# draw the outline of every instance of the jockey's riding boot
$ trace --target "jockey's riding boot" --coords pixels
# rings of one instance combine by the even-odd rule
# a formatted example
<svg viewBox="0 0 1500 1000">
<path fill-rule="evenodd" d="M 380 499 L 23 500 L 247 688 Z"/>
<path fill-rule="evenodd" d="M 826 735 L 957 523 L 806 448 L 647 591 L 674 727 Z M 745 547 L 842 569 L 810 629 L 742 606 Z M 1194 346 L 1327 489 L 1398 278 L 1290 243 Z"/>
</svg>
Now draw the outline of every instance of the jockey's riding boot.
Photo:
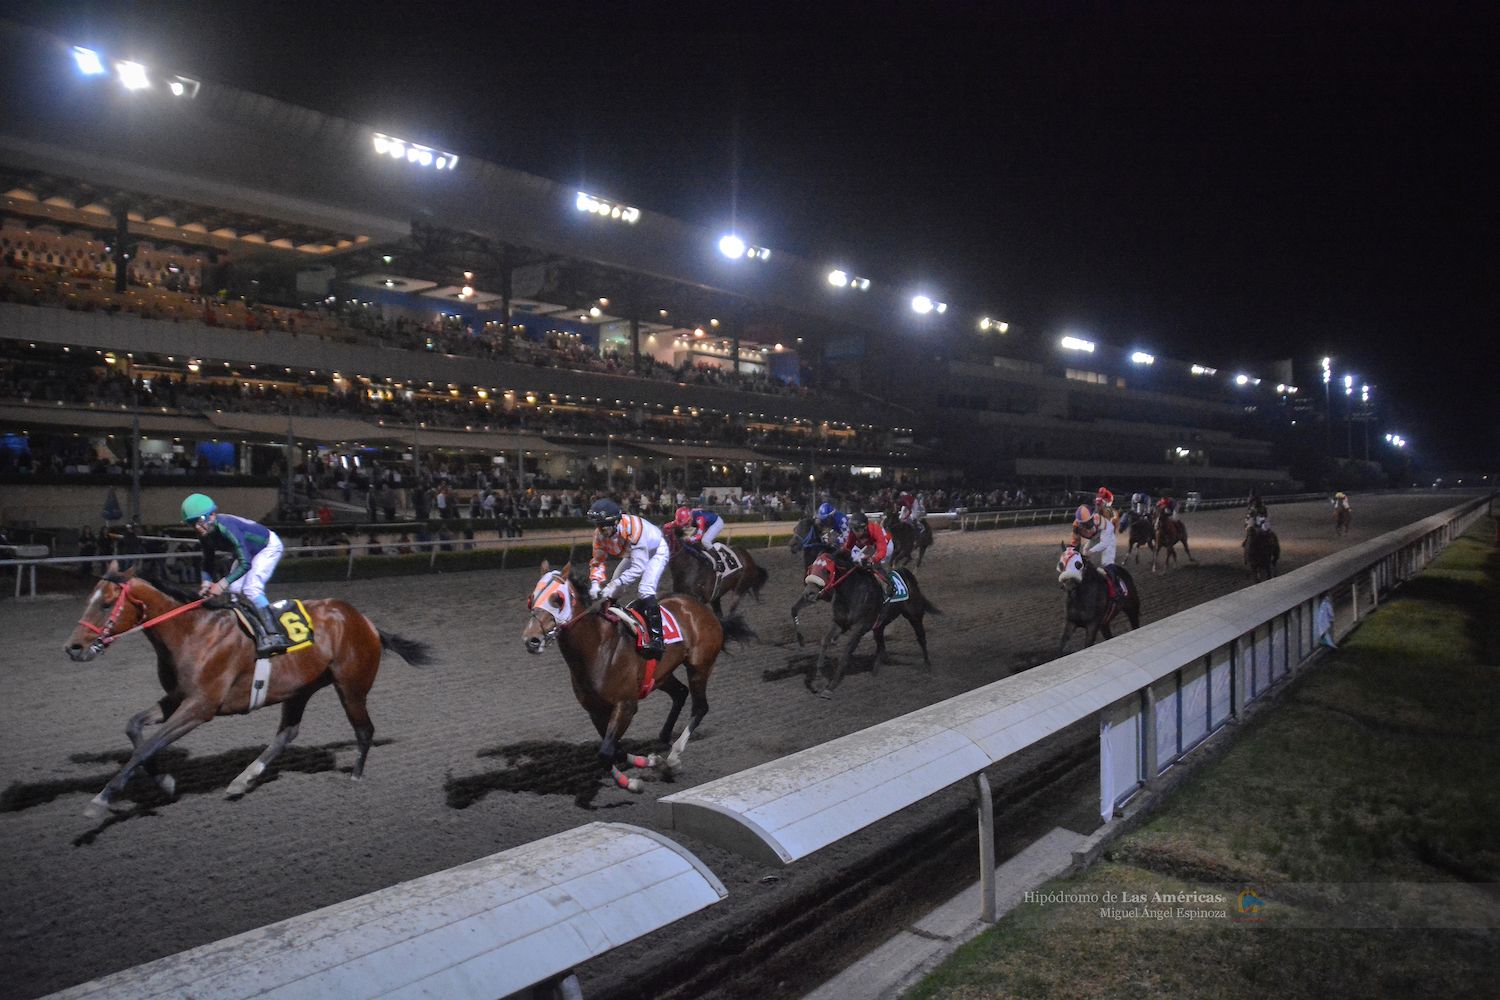
<svg viewBox="0 0 1500 1000">
<path fill-rule="evenodd" d="M 258 657 L 267 657 L 286 652 L 289 642 L 269 606 L 253 606 L 255 612 L 253 619 L 261 626 L 260 633 L 256 638 L 256 653 Z"/>
<path fill-rule="evenodd" d="M 874 571 L 877 579 L 882 585 L 884 597 L 887 601 L 893 597 L 895 591 L 893 578 L 889 571 L 879 567 L 874 567 Z"/>
<path fill-rule="evenodd" d="M 633 605 L 644 614 L 648 629 L 648 645 L 640 650 L 641 655 L 648 659 L 660 659 L 664 654 L 664 641 L 661 608 L 655 597 L 640 597 Z"/>
</svg>

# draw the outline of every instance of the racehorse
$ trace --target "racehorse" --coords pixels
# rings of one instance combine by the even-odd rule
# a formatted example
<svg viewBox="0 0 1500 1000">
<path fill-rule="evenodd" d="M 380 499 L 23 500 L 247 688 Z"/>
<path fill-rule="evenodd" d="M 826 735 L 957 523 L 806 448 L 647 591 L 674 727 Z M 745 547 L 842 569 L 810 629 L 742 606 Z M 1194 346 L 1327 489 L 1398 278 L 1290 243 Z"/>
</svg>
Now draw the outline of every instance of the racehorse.
<svg viewBox="0 0 1500 1000">
<path fill-rule="evenodd" d="M 689 739 L 710 709 L 706 697 L 707 683 L 726 638 L 741 641 L 755 637 L 738 615 L 720 621 L 707 606 L 687 596 L 674 595 L 659 602 L 678 623 L 683 641 L 668 643 L 653 672 L 647 675 L 647 660 L 638 654 L 635 635 L 612 613 L 588 609 L 584 586 L 572 576 L 571 562 L 555 571 L 544 560 L 541 577 L 528 600 L 529 618 L 521 636 L 528 651 L 539 655 L 554 638 L 569 668 L 574 695 L 589 715 L 601 737 L 600 763 L 618 787 L 633 792 L 641 792 L 641 780 L 624 776 L 618 766 L 621 762 L 637 768 L 656 768 L 669 775 L 677 768 Z M 657 686 L 667 693 L 673 703 L 658 740 L 672 746 L 665 761 L 656 754 L 643 757 L 625 753 L 619 746 L 642 700 Z M 690 692 L 693 704 L 690 719 L 678 740 L 672 744 L 671 735 Z M 674 675 L 678 666 L 686 664 L 687 684 Z"/>
<path fill-rule="evenodd" d="M 684 594 L 712 607 L 716 615 L 722 618 L 726 615 L 721 605 L 724 595 L 730 595 L 731 602 L 728 614 L 733 614 L 745 594 L 753 594 L 759 603 L 761 589 L 769 577 L 767 571 L 757 565 L 746 550 L 737 546 L 731 547 L 742 564 L 740 568 L 726 575 L 720 584 L 713 566 L 706 558 L 691 550 L 681 539 L 680 530 L 673 524 L 663 530 L 672 553 L 667 567 L 672 577 L 674 593 Z"/>
<path fill-rule="evenodd" d="M 1247 530 L 1245 545 L 1245 559 L 1250 568 L 1250 572 L 1253 582 L 1259 582 L 1262 572 L 1267 580 L 1274 578 L 1276 565 L 1279 560 L 1279 540 L 1274 531 L 1263 529 L 1252 524 Z"/>
<path fill-rule="evenodd" d="M 303 606 L 313 630 L 311 645 L 273 657 L 263 702 L 254 698 L 256 659 L 253 641 L 242 631 L 233 612 L 212 607 L 162 582 L 152 583 L 112 564 L 89 598 L 84 615 L 64 646 L 69 657 L 78 662 L 91 661 L 121 636 L 140 629 L 155 649 L 164 698 L 130 719 L 126 730 L 134 749 L 130 759 L 89 805 L 84 814 L 95 820 L 104 816 L 137 767 L 143 767 L 165 794 L 175 794 L 175 779 L 156 773 L 152 756 L 215 716 L 245 714 L 260 704 L 282 704 L 279 731 L 264 752 L 227 786 L 228 797 L 241 797 L 296 736 L 307 702 L 317 690 L 333 684 L 357 737 L 358 753 L 351 776 L 360 780 L 375 731 L 365 704 L 380 663 L 382 649 L 390 649 L 414 666 L 430 662 L 426 645 L 379 630 L 352 606 L 340 600 L 307 601 Z M 161 724 L 161 728 L 143 741 L 142 727 Z"/>
<path fill-rule="evenodd" d="M 926 551 L 933 543 L 933 532 L 925 518 L 917 522 L 900 520 L 894 512 L 888 512 L 883 516 L 882 523 L 890 535 L 893 547 L 892 566 L 902 566 L 910 564 L 913 552 L 916 551 L 917 567 L 921 566 Z"/>
<path fill-rule="evenodd" d="M 1128 509 L 1121 517 L 1120 530 L 1126 534 L 1128 539 L 1127 550 L 1127 560 L 1133 551 L 1138 565 L 1140 552 L 1134 551 L 1138 548 L 1145 548 L 1152 552 L 1154 565 L 1154 529 L 1149 517 Z"/>
<path fill-rule="evenodd" d="M 941 615 L 941 611 L 924 598 L 911 569 L 894 570 L 909 594 L 906 600 L 886 604 L 884 591 L 872 572 L 855 572 L 857 567 L 848 553 L 826 553 L 809 572 L 806 589 L 792 610 L 799 646 L 804 642 L 798 618 L 801 609 L 831 592 L 833 624 L 822 643 L 815 673 L 808 686 L 813 692 L 827 699 L 841 681 L 856 648 L 865 633 L 873 631 L 877 650 L 871 673 L 876 673 L 886 658 L 884 628 L 898 617 L 905 617 L 911 624 L 922 651 L 924 665 L 931 671 L 923 619 L 926 613 Z M 824 674 L 828 647 L 837 635 L 853 631 L 831 678 Z"/>
<path fill-rule="evenodd" d="M 1347 536 L 1352 520 L 1352 512 L 1350 508 L 1341 506 L 1335 508 L 1335 529 L 1337 535 Z"/>
<path fill-rule="evenodd" d="M 803 517 L 794 527 L 789 544 L 790 552 L 803 554 L 805 568 L 809 567 L 818 555 L 826 551 L 832 551 L 833 547 L 827 540 L 826 534 L 817 532 L 815 520 L 811 517 Z"/>
<path fill-rule="evenodd" d="M 1175 547 L 1180 541 L 1190 561 L 1196 561 L 1189 550 L 1186 525 L 1158 511 L 1155 520 L 1155 534 L 1153 547 L 1152 572 L 1156 571 L 1157 556 L 1165 552 L 1164 568 L 1169 568 L 1176 558 Z"/>
<path fill-rule="evenodd" d="M 1060 641 L 1059 650 L 1063 651 L 1075 627 L 1087 630 L 1086 646 L 1091 646 L 1100 633 L 1107 639 L 1112 638 L 1111 621 L 1120 610 L 1124 612 L 1133 629 L 1139 628 L 1139 593 L 1128 571 L 1116 563 L 1115 572 L 1126 588 L 1126 595 L 1111 599 L 1109 582 L 1104 571 L 1096 567 L 1074 547 L 1064 541 L 1062 555 L 1058 563 L 1059 581 L 1065 592 L 1066 625 Z"/>
</svg>

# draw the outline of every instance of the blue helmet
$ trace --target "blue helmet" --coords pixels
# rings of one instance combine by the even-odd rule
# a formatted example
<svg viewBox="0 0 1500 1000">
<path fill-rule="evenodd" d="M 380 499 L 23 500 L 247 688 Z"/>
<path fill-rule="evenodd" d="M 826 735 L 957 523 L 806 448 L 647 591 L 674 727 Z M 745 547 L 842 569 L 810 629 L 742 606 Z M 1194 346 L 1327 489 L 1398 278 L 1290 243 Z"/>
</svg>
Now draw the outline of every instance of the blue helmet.
<svg viewBox="0 0 1500 1000">
<path fill-rule="evenodd" d="M 835 507 L 829 502 L 825 502 L 817 509 L 816 518 L 819 521 L 825 521 L 831 519 L 836 512 Z"/>
<path fill-rule="evenodd" d="M 622 514 L 621 508 L 614 502 L 608 499 L 602 499 L 595 502 L 588 511 L 588 519 L 596 525 L 601 526 L 618 524 Z"/>
</svg>

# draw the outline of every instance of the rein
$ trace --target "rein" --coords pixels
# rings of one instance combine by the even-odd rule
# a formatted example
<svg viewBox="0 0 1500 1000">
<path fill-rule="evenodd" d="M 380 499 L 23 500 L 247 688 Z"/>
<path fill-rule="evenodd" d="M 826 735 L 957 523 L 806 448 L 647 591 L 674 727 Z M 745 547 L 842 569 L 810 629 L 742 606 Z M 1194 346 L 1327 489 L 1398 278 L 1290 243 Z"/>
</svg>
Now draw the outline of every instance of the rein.
<svg viewBox="0 0 1500 1000">
<path fill-rule="evenodd" d="M 117 639 L 153 626 L 201 606 L 204 602 L 202 599 L 183 605 L 150 619 L 145 620 L 123 632 L 117 633 L 113 631 L 126 605 L 127 601 L 145 614 L 145 606 L 143 602 L 131 596 L 129 591 L 130 580 L 121 585 L 121 592 L 115 603 L 105 624 L 102 628 L 93 624 L 85 619 L 80 619 L 79 623 L 94 632 L 97 637 L 93 647 L 100 651 Z"/>
</svg>

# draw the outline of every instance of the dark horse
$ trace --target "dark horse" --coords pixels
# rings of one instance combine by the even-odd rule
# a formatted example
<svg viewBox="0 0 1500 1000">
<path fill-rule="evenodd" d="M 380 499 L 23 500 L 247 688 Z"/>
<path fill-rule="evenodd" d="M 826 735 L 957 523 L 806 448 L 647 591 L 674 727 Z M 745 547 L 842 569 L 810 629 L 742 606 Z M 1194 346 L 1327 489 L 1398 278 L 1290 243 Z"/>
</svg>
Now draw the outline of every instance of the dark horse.
<svg viewBox="0 0 1500 1000">
<path fill-rule="evenodd" d="M 679 529 L 673 524 L 663 530 L 672 553 L 667 567 L 671 574 L 674 593 L 684 594 L 712 607 L 716 615 L 722 618 L 726 613 L 720 603 L 726 594 L 731 598 L 728 614 L 732 615 L 745 594 L 750 592 L 759 602 L 761 589 L 768 578 L 767 571 L 755 563 L 746 550 L 736 546 L 731 548 L 742 563 L 741 568 L 725 576 L 720 585 L 712 564 L 682 541 Z"/>
<path fill-rule="evenodd" d="M 1344 536 L 1348 534 L 1352 519 L 1352 512 L 1350 508 L 1345 506 L 1339 506 L 1335 508 L 1335 530 L 1337 535 Z"/>
<path fill-rule="evenodd" d="M 877 673 L 886 656 L 884 629 L 898 617 L 905 617 L 911 624 L 922 651 L 924 665 L 931 669 L 923 620 L 925 614 L 942 615 L 941 611 L 925 599 L 912 572 L 908 569 L 894 571 L 905 584 L 909 597 L 904 601 L 886 604 L 883 589 L 873 573 L 859 569 L 847 554 L 838 551 L 818 558 L 810 568 L 804 593 L 792 609 L 799 645 L 803 643 L 798 616 L 802 609 L 831 593 L 833 624 L 821 645 L 815 674 L 809 681 L 809 689 L 827 699 L 841 681 L 855 649 L 865 633 L 872 631 L 876 642 L 876 654 L 871 673 Z M 835 672 L 829 678 L 825 673 L 828 647 L 838 634 L 851 632 L 852 636 L 839 658 Z"/>
<path fill-rule="evenodd" d="M 1152 572 L 1156 571 L 1157 556 L 1165 552 L 1164 568 L 1169 568 L 1176 559 L 1175 546 L 1181 544 L 1190 561 L 1196 561 L 1190 552 L 1186 526 L 1180 522 L 1159 511 L 1155 518 L 1155 534 L 1153 547 Z"/>
<path fill-rule="evenodd" d="M 1259 582 L 1263 573 L 1267 580 L 1274 577 L 1279 557 L 1279 540 L 1274 531 L 1251 524 L 1247 529 L 1245 544 L 1245 559 L 1250 568 L 1252 581 Z"/>
<path fill-rule="evenodd" d="M 161 582 L 155 585 L 129 571 L 120 573 L 113 565 L 89 598 L 83 617 L 68 639 L 64 650 L 74 661 L 87 662 L 102 653 L 117 638 L 139 627 L 156 651 L 159 678 L 166 693 L 156 704 L 130 718 L 126 731 L 135 750 L 125 765 L 87 807 L 85 814 L 94 819 L 104 816 L 137 767 L 143 766 L 168 796 L 175 792 L 175 780 L 155 772 L 152 755 L 215 716 L 250 712 L 256 660 L 254 645 L 230 610 L 213 609 Z M 262 704 L 282 704 L 281 724 L 274 740 L 227 788 L 230 798 L 245 794 L 274 758 L 296 737 L 307 702 L 316 691 L 331 684 L 337 691 L 356 736 L 359 751 L 351 776 L 360 779 L 375 731 L 365 704 L 380 663 L 382 649 L 390 649 L 415 666 L 429 661 L 426 645 L 378 630 L 352 606 L 340 600 L 316 600 L 303 604 L 314 629 L 311 646 L 272 658 L 268 687 Z M 162 725 L 149 739 L 141 739 L 144 725 Z"/>
<path fill-rule="evenodd" d="M 618 765 L 659 768 L 668 775 L 678 766 L 684 748 L 709 709 L 705 689 L 726 638 L 742 641 L 754 635 L 737 615 L 721 622 L 707 606 L 687 596 L 671 596 L 659 602 L 678 622 L 683 641 L 666 644 L 665 653 L 648 677 L 647 660 L 638 654 L 635 635 L 611 612 L 587 609 L 584 588 L 571 574 L 571 563 L 556 571 L 543 561 L 541 577 L 527 602 L 531 614 L 522 634 L 526 649 L 538 655 L 554 637 L 568 667 L 576 699 L 589 715 L 603 741 L 599 753 L 600 763 L 618 787 L 639 793 L 642 783 L 621 773 Z M 626 754 L 619 746 L 643 698 L 658 686 L 667 693 L 673 703 L 658 740 L 666 746 L 690 692 L 693 703 L 690 720 L 664 761 L 657 754 L 642 757 Z M 674 675 L 678 666 L 686 664 L 687 684 Z"/>
<path fill-rule="evenodd" d="M 1154 561 L 1154 528 L 1149 518 L 1132 510 L 1128 510 L 1122 515 L 1119 527 L 1121 532 L 1125 533 L 1128 539 L 1127 550 L 1127 560 L 1133 551 L 1138 565 L 1140 552 L 1134 551 L 1138 548 L 1145 548 L 1152 552 Z"/>
<path fill-rule="evenodd" d="M 1058 564 L 1059 581 L 1066 593 L 1066 623 L 1058 650 L 1063 651 L 1075 628 L 1084 628 L 1087 633 L 1086 646 L 1091 646 L 1100 633 L 1106 639 L 1113 638 L 1110 623 L 1116 613 L 1123 610 L 1133 629 L 1139 627 L 1139 592 L 1129 573 L 1119 565 L 1115 566 L 1116 575 L 1124 584 L 1128 592 L 1124 597 L 1111 600 L 1106 575 L 1073 547 L 1063 542 L 1063 552 Z"/>
<path fill-rule="evenodd" d="M 900 520 L 898 515 L 893 512 L 887 512 L 882 519 L 882 526 L 886 528 L 891 537 L 893 549 L 892 566 L 900 566 L 909 565 L 915 550 L 917 560 L 917 567 L 921 566 L 926 551 L 933 543 L 933 532 L 925 518 L 917 522 Z"/>
</svg>

